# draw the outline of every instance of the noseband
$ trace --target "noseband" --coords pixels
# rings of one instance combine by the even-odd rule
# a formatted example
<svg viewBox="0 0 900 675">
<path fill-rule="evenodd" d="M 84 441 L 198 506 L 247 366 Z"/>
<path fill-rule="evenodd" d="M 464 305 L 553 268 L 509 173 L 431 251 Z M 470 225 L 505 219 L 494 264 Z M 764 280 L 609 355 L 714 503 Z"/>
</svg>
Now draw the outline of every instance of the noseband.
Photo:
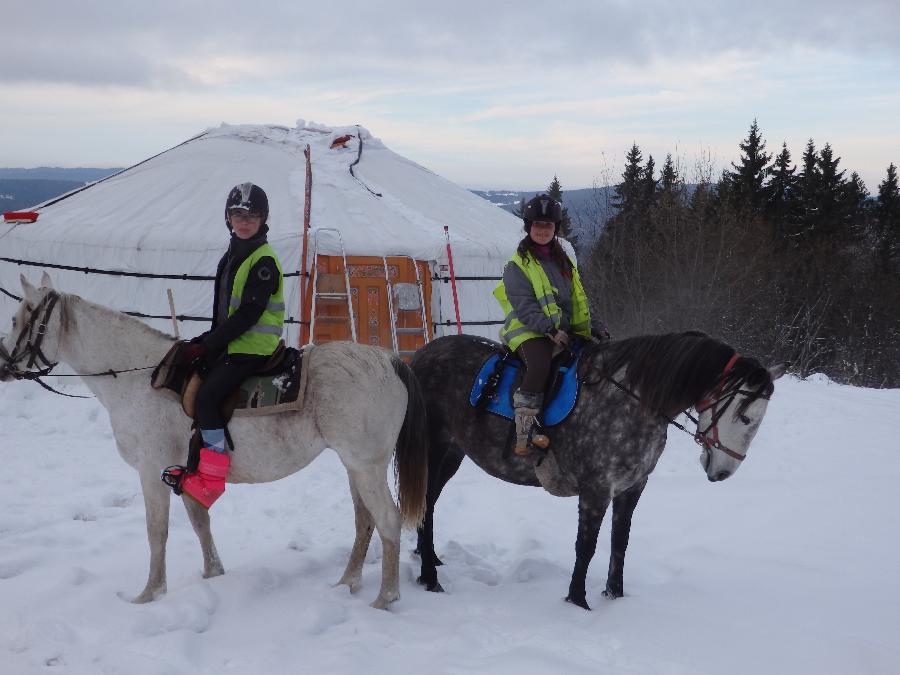
<svg viewBox="0 0 900 675">
<path fill-rule="evenodd" d="M 55 306 L 59 300 L 59 294 L 51 290 L 38 305 L 34 308 L 20 331 L 16 342 L 10 354 L 0 342 L 0 356 L 5 362 L 2 366 L 2 370 L 8 372 L 16 379 L 36 379 L 50 373 L 57 363 L 50 361 L 42 351 L 42 345 L 50 317 Z M 23 370 L 19 365 L 27 356 L 28 360 Z M 38 370 L 29 370 L 37 365 Z"/>
</svg>

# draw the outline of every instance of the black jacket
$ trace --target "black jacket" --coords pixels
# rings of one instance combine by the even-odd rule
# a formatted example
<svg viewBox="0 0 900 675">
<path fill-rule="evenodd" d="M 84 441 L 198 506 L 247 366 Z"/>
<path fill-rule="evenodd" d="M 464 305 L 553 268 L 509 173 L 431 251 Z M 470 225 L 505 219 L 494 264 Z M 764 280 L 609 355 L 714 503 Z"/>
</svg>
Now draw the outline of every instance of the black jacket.
<svg viewBox="0 0 900 675">
<path fill-rule="evenodd" d="M 269 301 L 272 294 L 276 292 L 280 281 L 280 274 L 273 258 L 266 256 L 257 261 L 250 270 L 245 285 L 240 306 L 229 318 L 228 312 L 234 280 L 237 270 L 250 254 L 268 241 L 264 231 L 256 236 L 247 240 L 240 239 L 232 234 L 231 242 L 227 251 L 218 264 L 215 283 L 212 328 L 205 336 L 203 342 L 209 351 L 216 355 L 220 354 L 226 350 L 229 343 L 241 335 L 257 323 Z"/>
</svg>

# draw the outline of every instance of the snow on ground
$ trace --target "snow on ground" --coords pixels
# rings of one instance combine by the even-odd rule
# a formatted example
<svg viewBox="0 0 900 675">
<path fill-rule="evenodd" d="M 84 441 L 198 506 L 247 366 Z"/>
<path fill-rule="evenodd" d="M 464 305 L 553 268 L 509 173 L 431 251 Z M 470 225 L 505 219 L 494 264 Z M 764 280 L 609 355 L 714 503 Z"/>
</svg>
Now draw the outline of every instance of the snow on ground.
<svg viewBox="0 0 900 675">
<path fill-rule="evenodd" d="M 98 402 L 59 398 L 27 382 L 0 385 L 0 670 L 4 673 L 408 673 L 896 673 L 900 668 L 900 507 L 898 439 L 900 391 L 874 391 L 784 377 L 744 467 L 725 483 L 709 484 L 697 463 L 697 447 L 676 429 L 637 510 L 625 571 L 626 597 L 611 602 L 603 598 L 608 549 L 606 526 L 588 577 L 589 613 L 562 601 L 575 555 L 576 499 L 556 499 L 538 489 L 511 486 L 490 478 L 467 461 L 446 489 L 436 512 L 436 539 L 445 594 L 430 594 L 415 585 L 414 533 L 404 534 L 400 600 L 387 612 L 370 609 L 380 581 L 380 544 L 374 539 L 358 595 L 332 586 L 343 570 L 353 538 L 352 513 L 343 468 L 330 451 L 300 473 L 271 485 L 230 486 L 213 510 L 213 528 L 227 575 L 203 581 L 200 550 L 180 501 L 173 502 L 168 550 L 168 594 L 154 604 L 135 606 L 122 599 L 138 594 L 146 579 L 149 558 L 137 475 L 117 456 L 106 416 Z"/>
</svg>

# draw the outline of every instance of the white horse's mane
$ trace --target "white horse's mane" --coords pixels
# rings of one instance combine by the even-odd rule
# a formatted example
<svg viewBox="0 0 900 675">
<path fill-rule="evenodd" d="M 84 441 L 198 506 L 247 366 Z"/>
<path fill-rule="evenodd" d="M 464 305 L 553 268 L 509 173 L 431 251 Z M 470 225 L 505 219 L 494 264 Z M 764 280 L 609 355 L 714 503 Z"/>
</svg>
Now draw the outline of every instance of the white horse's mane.
<svg viewBox="0 0 900 675">
<path fill-rule="evenodd" d="M 136 328 L 140 327 L 148 336 L 161 337 L 171 341 L 176 340 L 175 336 L 156 329 L 138 318 L 117 310 L 95 303 L 75 294 L 59 292 L 63 327 L 67 326 L 68 320 L 68 303 L 73 302 L 81 303 L 91 310 L 107 316 L 112 320 L 116 320 Z"/>
</svg>

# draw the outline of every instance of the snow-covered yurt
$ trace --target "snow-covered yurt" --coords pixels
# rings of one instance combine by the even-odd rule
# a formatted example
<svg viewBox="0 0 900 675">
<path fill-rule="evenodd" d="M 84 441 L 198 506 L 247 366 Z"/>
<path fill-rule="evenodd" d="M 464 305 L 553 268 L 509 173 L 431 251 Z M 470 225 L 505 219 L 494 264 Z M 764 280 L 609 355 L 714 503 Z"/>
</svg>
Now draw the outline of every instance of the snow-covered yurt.
<svg viewBox="0 0 900 675">
<path fill-rule="evenodd" d="M 269 240 L 278 253 L 285 273 L 286 322 L 285 339 L 290 344 L 350 338 L 408 353 L 431 337 L 458 332 L 457 316 L 463 332 L 496 338 L 503 316 L 491 293 L 521 234 L 521 220 L 387 148 L 362 127 L 329 127 L 300 122 L 297 127 L 228 125 L 209 130 L 117 174 L 36 207 L 37 221 L 0 223 L 0 311 L 9 317 L 20 294 L 19 274 L 34 280 L 46 269 L 59 289 L 137 316 L 163 331 L 173 332 L 172 303 L 182 337 L 196 335 L 209 327 L 215 269 L 228 241 L 223 205 L 230 187 L 248 181 L 265 188 L 270 202 Z"/>
</svg>

